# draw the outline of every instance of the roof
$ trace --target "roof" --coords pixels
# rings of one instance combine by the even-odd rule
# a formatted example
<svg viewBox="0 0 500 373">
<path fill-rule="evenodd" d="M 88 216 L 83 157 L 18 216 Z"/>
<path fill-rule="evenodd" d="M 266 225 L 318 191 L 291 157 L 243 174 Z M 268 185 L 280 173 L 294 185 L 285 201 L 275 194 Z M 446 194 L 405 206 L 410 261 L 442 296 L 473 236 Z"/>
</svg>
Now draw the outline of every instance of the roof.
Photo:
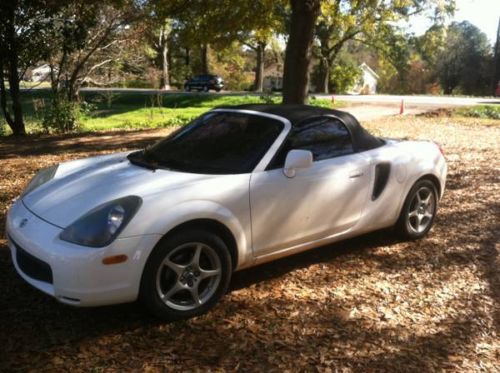
<svg viewBox="0 0 500 373">
<path fill-rule="evenodd" d="M 378 74 L 372 69 L 364 62 L 359 66 L 359 67 L 369 73 L 377 79 L 379 78 Z"/>
<path fill-rule="evenodd" d="M 293 128 L 300 127 L 300 123 L 307 119 L 315 117 L 328 115 L 336 117 L 343 122 L 351 134 L 353 145 L 356 151 L 360 151 L 372 149 L 383 145 L 383 141 L 367 132 L 360 124 L 352 114 L 343 111 L 313 106 L 307 105 L 277 104 L 243 104 L 245 105 L 227 106 L 221 106 L 216 109 L 246 110 L 250 110 L 279 116 L 289 120 Z"/>
<path fill-rule="evenodd" d="M 45 63 L 46 64 L 43 64 L 33 69 L 32 71 L 43 70 L 45 70 L 50 69 L 50 65 Z"/>
</svg>

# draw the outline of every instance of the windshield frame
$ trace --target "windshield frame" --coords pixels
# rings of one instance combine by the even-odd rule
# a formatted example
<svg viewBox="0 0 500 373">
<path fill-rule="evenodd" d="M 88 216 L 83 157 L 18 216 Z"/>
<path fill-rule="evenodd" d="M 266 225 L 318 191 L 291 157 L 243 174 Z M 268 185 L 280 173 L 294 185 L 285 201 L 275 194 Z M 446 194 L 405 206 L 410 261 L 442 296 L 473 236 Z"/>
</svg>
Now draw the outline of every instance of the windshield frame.
<svg viewBox="0 0 500 373">
<path fill-rule="evenodd" d="M 290 132 L 292 127 L 290 121 L 283 117 L 276 115 L 252 110 L 238 109 L 221 108 L 211 110 L 203 114 L 199 117 L 194 120 L 196 120 L 210 113 L 232 113 L 243 114 L 249 116 L 256 116 L 265 117 L 281 123 L 282 126 L 280 131 L 274 140 L 264 153 L 262 157 L 257 162 L 255 167 L 251 170 L 247 172 L 228 173 L 186 171 L 169 165 L 163 165 L 154 159 L 148 160 L 144 159 L 148 154 L 149 146 L 145 149 L 130 153 L 127 157 L 130 162 L 138 166 L 148 168 L 153 170 L 160 169 L 185 173 L 208 174 L 230 175 L 239 174 L 250 174 L 254 172 L 265 171 L 268 165 L 279 150 Z M 184 125 L 173 133 L 182 132 L 185 127 Z M 141 157 L 139 159 L 135 159 L 136 154 Z"/>
</svg>

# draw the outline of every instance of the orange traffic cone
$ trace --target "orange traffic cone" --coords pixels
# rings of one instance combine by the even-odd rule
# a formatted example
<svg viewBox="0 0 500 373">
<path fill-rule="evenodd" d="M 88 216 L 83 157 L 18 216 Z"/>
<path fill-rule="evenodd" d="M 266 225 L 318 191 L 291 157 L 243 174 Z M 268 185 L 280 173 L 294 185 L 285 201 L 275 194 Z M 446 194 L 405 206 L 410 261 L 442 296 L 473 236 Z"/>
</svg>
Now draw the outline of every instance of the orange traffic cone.
<svg viewBox="0 0 500 373">
<path fill-rule="evenodd" d="M 399 114 L 402 115 L 403 115 L 405 110 L 405 106 L 404 99 L 402 99 L 400 105 L 400 109 Z"/>
</svg>

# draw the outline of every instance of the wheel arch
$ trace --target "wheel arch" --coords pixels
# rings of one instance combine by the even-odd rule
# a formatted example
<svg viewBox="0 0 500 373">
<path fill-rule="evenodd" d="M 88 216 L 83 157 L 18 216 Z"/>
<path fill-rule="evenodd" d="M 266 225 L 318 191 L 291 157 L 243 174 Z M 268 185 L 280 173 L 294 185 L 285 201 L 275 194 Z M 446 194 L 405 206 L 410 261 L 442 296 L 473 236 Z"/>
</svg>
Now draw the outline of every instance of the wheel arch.
<svg viewBox="0 0 500 373">
<path fill-rule="evenodd" d="M 249 214 L 239 206 L 233 210 L 213 201 L 200 199 L 187 201 L 175 204 L 168 204 L 156 203 L 152 200 L 142 205 L 146 208 L 141 209 L 134 218 L 137 223 L 129 225 L 130 229 L 126 233 L 131 236 L 147 233 L 159 237 L 154 247 L 147 247 L 147 257 L 148 259 L 160 241 L 166 236 L 176 232 L 180 229 L 184 229 L 195 226 L 218 233 L 232 251 L 231 255 L 234 260 L 234 271 L 250 266 L 254 261 L 251 243 L 251 228 Z"/>
<path fill-rule="evenodd" d="M 422 176 L 413 183 L 412 186 L 417 182 L 421 180 L 428 180 L 432 182 L 436 188 L 436 191 L 438 195 L 438 199 L 440 199 L 442 194 L 441 182 L 437 176 L 431 173 L 430 173 Z"/>
<path fill-rule="evenodd" d="M 417 239 L 423 237 L 429 231 L 437 212 L 438 203 L 441 193 L 441 183 L 438 177 L 430 172 L 417 178 L 411 183 L 407 192 L 406 193 L 399 210 L 398 219 L 394 227 L 401 237 L 409 239 Z M 408 230 L 408 223 L 405 206 L 407 206 L 408 201 L 412 201 L 409 198 L 413 189 L 421 182 L 425 182 L 434 186 L 436 197 L 434 209 L 434 214 L 429 222 L 423 231 Z"/>
<path fill-rule="evenodd" d="M 413 180 L 413 182 L 409 183 L 405 193 L 399 204 L 397 217 L 400 218 L 404 205 L 405 202 L 413 186 L 418 182 L 422 180 L 428 180 L 433 183 L 436 188 L 436 192 L 438 193 L 438 200 L 440 199 L 442 192 L 440 179 L 435 175 L 431 173 L 427 173 Z"/>
<path fill-rule="evenodd" d="M 233 269 L 237 269 L 239 257 L 238 250 L 238 245 L 235 237 L 230 229 L 224 224 L 217 220 L 208 218 L 199 218 L 186 221 L 177 225 L 164 234 L 161 240 L 174 235 L 182 231 L 197 229 L 204 230 L 215 234 L 221 238 L 228 247 Z"/>
</svg>

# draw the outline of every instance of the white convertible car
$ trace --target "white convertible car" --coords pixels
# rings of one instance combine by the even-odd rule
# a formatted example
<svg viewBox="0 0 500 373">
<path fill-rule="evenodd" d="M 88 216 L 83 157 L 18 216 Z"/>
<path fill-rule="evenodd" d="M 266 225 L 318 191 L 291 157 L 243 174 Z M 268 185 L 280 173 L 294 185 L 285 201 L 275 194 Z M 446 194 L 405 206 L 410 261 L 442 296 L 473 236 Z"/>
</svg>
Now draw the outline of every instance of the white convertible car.
<svg viewBox="0 0 500 373">
<path fill-rule="evenodd" d="M 228 288 L 232 272 L 315 247 L 371 231 L 394 226 L 397 232 L 410 240 L 420 238 L 430 230 L 445 186 L 447 167 L 440 147 L 431 141 L 395 141 L 371 136 L 349 113 L 302 105 L 244 105 L 214 109 L 147 149 L 62 163 L 40 171 L 8 212 L 6 231 L 16 271 L 30 284 L 64 303 L 77 306 L 95 306 L 141 300 L 157 315 L 170 320 L 191 317 L 207 311 L 218 301 Z"/>
</svg>

